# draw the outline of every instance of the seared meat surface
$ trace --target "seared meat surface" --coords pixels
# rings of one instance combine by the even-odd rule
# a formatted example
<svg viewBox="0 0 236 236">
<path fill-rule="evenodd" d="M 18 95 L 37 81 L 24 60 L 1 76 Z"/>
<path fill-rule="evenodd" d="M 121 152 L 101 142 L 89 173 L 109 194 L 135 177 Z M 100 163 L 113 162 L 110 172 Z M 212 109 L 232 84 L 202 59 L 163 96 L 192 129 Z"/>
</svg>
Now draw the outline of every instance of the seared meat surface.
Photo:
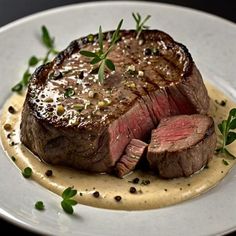
<svg viewBox="0 0 236 236">
<path fill-rule="evenodd" d="M 106 78 L 104 84 L 99 84 L 96 69 L 89 63 L 89 59 L 79 54 L 80 49 L 96 51 L 98 47 L 98 36 L 80 38 L 72 42 L 69 47 L 60 53 L 52 62 L 42 66 L 35 71 L 30 81 L 22 115 L 21 130 L 21 142 L 43 160 L 49 163 L 68 165 L 80 169 L 98 172 L 111 172 L 132 139 L 146 140 L 162 118 L 180 114 L 207 113 L 209 104 L 209 98 L 200 74 L 186 47 L 174 41 L 170 36 L 163 32 L 155 30 L 142 31 L 138 40 L 134 31 L 121 31 L 121 38 L 109 55 L 109 59 L 113 61 L 116 67 L 116 72 L 106 71 Z M 104 36 L 104 46 L 108 47 L 112 32 L 106 32 Z"/>
</svg>

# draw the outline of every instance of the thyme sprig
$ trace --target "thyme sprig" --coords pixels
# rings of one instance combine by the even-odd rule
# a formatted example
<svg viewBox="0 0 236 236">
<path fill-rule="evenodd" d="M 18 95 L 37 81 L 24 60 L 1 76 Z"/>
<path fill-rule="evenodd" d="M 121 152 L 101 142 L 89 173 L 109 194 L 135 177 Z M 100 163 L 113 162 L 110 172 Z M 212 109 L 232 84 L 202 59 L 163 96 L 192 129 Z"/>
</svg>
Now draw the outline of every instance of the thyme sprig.
<svg viewBox="0 0 236 236">
<path fill-rule="evenodd" d="M 223 120 L 218 126 L 219 129 L 222 135 L 222 142 L 221 147 L 216 150 L 217 153 L 222 153 L 233 158 L 234 160 L 236 157 L 231 153 L 230 153 L 226 147 L 226 146 L 230 144 L 236 140 L 236 132 L 231 131 L 235 129 L 236 129 L 236 108 L 234 108 L 230 110 L 227 120 Z"/>
<path fill-rule="evenodd" d="M 21 92 L 23 88 L 27 86 L 32 74 L 31 73 L 30 71 L 40 62 L 44 63 L 43 64 L 47 63 L 51 54 L 57 54 L 58 52 L 55 48 L 54 44 L 55 38 L 51 36 L 46 26 L 42 26 L 41 29 L 41 41 L 42 43 L 48 50 L 46 54 L 43 58 L 38 57 L 34 55 L 30 57 L 29 61 L 28 59 L 28 64 L 27 68 L 23 74 L 21 81 L 14 86 L 12 87 L 12 91 L 15 92 Z"/>
<path fill-rule="evenodd" d="M 107 50 L 104 49 L 103 39 L 104 37 L 101 25 L 99 28 L 98 40 L 99 46 L 99 50 L 95 52 L 93 52 L 85 50 L 81 50 L 80 53 L 82 55 L 93 59 L 89 62 L 93 65 L 99 64 L 98 65 L 98 79 L 100 84 L 102 84 L 104 82 L 105 76 L 105 68 L 107 68 L 112 71 L 116 70 L 115 69 L 115 66 L 113 62 L 109 59 L 108 58 L 109 53 L 111 52 L 115 44 L 116 44 L 120 37 L 120 30 L 123 22 L 123 18 L 119 23 L 116 30 L 115 31 L 112 36 L 110 44 Z"/>
<path fill-rule="evenodd" d="M 145 24 L 149 19 L 151 16 L 152 15 L 147 15 L 143 21 L 142 22 L 142 18 L 140 14 L 138 13 L 134 13 L 133 11 L 132 15 L 136 23 L 136 30 L 137 36 L 136 34 L 136 39 L 138 39 L 142 31 L 146 29 L 149 29 L 149 26 L 145 25 Z"/>
</svg>

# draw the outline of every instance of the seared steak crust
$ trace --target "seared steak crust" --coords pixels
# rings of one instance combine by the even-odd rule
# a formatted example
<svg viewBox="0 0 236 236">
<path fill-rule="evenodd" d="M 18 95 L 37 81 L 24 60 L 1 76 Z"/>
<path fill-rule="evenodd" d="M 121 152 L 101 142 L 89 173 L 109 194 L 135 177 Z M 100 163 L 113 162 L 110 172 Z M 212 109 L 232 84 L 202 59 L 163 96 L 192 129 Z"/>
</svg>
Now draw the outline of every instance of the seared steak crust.
<svg viewBox="0 0 236 236">
<path fill-rule="evenodd" d="M 114 63 L 116 67 L 115 73 L 107 70 L 105 84 L 99 85 L 97 81 L 97 74 L 88 59 L 79 54 L 80 49 L 96 50 L 98 47 L 97 36 L 80 38 L 74 41 L 51 62 L 38 68 L 33 75 L 30 81 L 22 115 L 21 132 L 21 140 L 23 144 L 45 161 L 54 164 L 69 165 L 79 169 L 100 172 L 108 172 L 113 169 L 131 139 L 137 139 L 146 140 L 153 128 L 155 128 L 161 118 L 179 114 L 207 113 L 209 104 L 209 98 L 200 74 L 193 61 L 186 47 L 174 41 L 170 36 L 163 32 L 155 30 L 142 31 L 142 33 L 137 41 L 135 31 L 121 31 L 121 39 L 108 56 Z M 108 46 L 112 32 L 106 32 L 103 45 Z M 70 96 L 65 95 L 67 90 L 72 88 L 74 93 Z"/>
</svg>

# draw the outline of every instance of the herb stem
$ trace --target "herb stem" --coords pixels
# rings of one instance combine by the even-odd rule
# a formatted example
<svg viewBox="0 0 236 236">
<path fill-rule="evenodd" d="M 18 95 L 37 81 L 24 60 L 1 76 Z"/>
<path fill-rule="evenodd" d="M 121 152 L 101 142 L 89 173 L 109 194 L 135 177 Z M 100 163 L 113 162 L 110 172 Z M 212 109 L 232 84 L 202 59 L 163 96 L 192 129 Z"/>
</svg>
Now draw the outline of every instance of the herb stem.
<svg viewBox="0 0 236 236">
<path fill-rule="evenodd" d="M 47 63 L 51 54 L 56 54 L 59 52 L 55 49 L 54 44 L 54 38 L 51 37 L 47 28 L 45 27 L 47 26 L 42 26 L 41 29 L 41 40 L 43 44 L 48 50 L 44 58 L 39 58 L 35 56 L 31 56 L 29 60 L 28 59 L 28 64 L 27 68 L 22 77 L 21 81 L 14 86 L 13 86 L 11 90 L 14 92 L 18 92 L 19 93 L 21 92 L 23 88 L 27 86 L 32 75 L 30 71 L 32 67 L 33 68 L 40 62 L 44 63 L 43 64 Z"/>
<path fill-rule="evenodd" d="M 149 29 L 149 26 L 146 26 L 145 23 L 150 19 L 151 15 L 147 15 L 143 21 L 142 22 L 142 18 L 140 14 L 138 13 L 134 14 L 136 13 L 132 13 L 132 15 L 136 23 L 136 30 L 137 36 L 136 34 L 136 39 L 138 39 L 141 33 L 144 29 Z"/>
<path fill-rule="evenodd" d="M 111 60 L 107 58 L 109 54 L 114 48 L 115 44 L 116 44 L 120 37 L 120 30 L 123 22 L 123 18 L 119 23 L 116 30 L 112 35 L 110 44 L 107 50 L 104 53 L 104 48 L 103 39 L 104 37 L 102 32 L 102 28 L 100 25 L 99 30 L 98 38 L 99 50 L 96 52 L 94 52 L 83 50 L 80 51 L 80 54 L 87 57 L 91 57 L 92 59 L 89 63 L 93 65 L 98 64 L 98 80 L 99 84 L 102 84 L 104 82 L 105 76 L 105 70 L 106 68 L 112 71 L 116 70 L 115 69 L 115 66 Z"/>
</svg>

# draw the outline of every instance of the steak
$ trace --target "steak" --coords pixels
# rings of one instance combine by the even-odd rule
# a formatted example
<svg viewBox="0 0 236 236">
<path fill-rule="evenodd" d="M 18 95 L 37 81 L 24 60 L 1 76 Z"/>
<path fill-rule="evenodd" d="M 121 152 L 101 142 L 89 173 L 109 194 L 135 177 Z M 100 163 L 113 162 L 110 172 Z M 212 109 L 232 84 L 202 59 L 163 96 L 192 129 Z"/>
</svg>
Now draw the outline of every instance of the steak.
<svg viewBox="0 0 236 236">
<path fill-rule="evenodd" d="M 120 177 L 122 177 L 128 174 L 135 169 L 136 166 L 143 155 L 145 151 L 148 144 L 139 140 L 135 139 L 132 139 L 130 143 L 128 145 L 125 150 L 125 153 L 118 161 L 115 168 L 117 176 Z"/>
<path fill-rule="evenodd" d="M 166 33 L 156 30 L 144 30 L 137 40 L 135 31 L 121 30 L 120 39 L 108 56 L 114 63 L 116 68 L 115 72 L 105 71 L 106 76 L 104 84 L 98 84 L 97 69 L 89 63 L 90 59 L 79 54 L 80 49 L 94 51 L 99 49 L 98 40 L 98 35 L 91 35 L 74 41 L 51 62 L 39 67 L 31 77 L 22 113 L 21 130 L 21 142 L 44 161 L 53 164 L 68 165 L 79 169 L 97 172 L 109 172 L 114 169 L 117 162 L 132 139 L 146 140 L 162 118 L 180 114 L 207 113 L 209 105 L 209 98 L 201 76 L 186 47 L 176 42 Z M 107 48 L 113 32 L 106 32 L 104 36 L 104 47 Z"/>
<path fill-rule="evenodd" d="M 182 115 L 165 118 L 160 121 L 160 123 L 156 129 L 152 131 L 151 142 L 148 148 L 147 158 L 151 168 L 154 170 L 158 170 L 160 176 L 166 178 L 172 178 L 185 176 L 189 176 L 200 169 L 207 164 L 212 157 L 216 146 L 216 137 L 213 119 L 207 116 L 198 114 L 192 115 Z"/>
</svg>

